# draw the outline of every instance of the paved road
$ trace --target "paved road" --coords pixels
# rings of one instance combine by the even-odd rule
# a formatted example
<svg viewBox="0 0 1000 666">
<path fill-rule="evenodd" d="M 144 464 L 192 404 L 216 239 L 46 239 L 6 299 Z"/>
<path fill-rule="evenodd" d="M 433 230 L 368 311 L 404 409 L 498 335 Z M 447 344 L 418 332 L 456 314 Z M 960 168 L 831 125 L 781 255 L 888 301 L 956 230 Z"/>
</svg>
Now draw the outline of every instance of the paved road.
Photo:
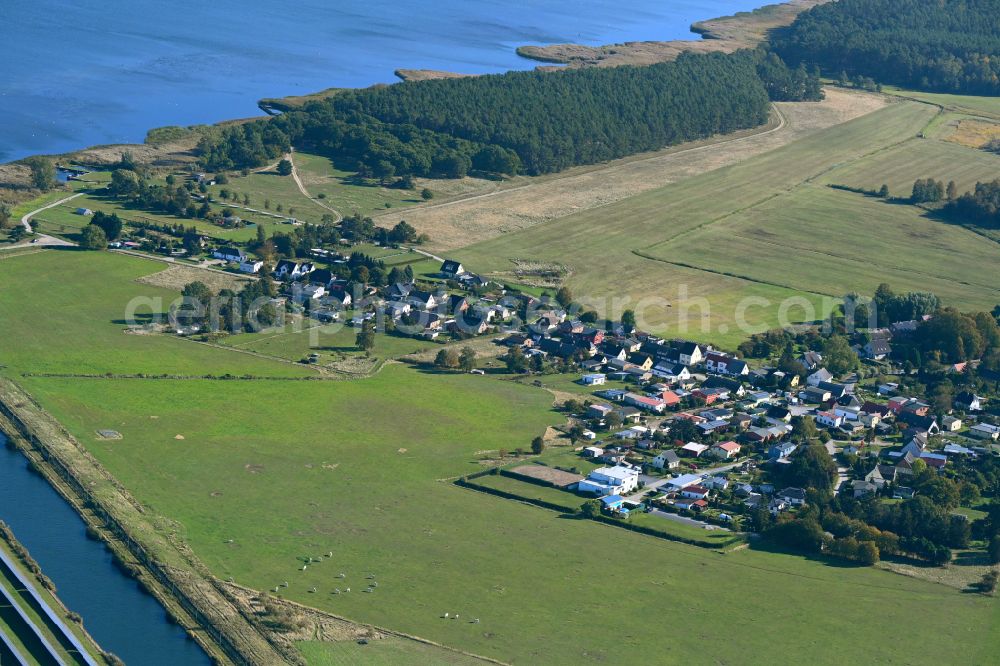
<svg viewBox="0 0 1000 666">
<path fill-rule="evenodd" d="M 652 490 L 657 490 L 672 479 L 668 477 L 655 477 L 642 474 L 639 479 L 645 484 L 644 488 L 624 498 L 629 501 L 641 502 L 646 494 Z M 689 472 L 705 476 L 709 476 L 713 475 L 726 473 L 732 469 L 740 466 L 743 462 L 737 462 L 710 468 L 700 469 L 696 472 Z"/>
<path fill-rule="evenodd" d="M 76 246 L 76 244 L 68 241 L 44 234 L 36 234 L 29 240 L 0 248 L 0 250 L 9 250 L 30 247 Z M 29 234 L 33 233 L 33 229 L 30 222 L 31 218 L 42 211 L 53 208 L 78 197 L 83 196 L 84 193 L 76 193 L 32 211 L 22 216 L 20 222 Z"/>
</svg>

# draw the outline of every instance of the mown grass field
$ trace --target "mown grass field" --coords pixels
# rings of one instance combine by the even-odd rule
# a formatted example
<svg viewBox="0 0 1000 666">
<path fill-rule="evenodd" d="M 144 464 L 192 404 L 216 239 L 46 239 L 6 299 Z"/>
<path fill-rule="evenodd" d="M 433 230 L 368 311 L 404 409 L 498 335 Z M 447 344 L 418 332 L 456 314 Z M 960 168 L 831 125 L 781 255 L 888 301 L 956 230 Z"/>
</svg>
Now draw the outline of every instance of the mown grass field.
<svg viewBox="0 0 1000 666">
<path fill-rule="evenodd" d="M 852 290 L 870 294 L 884 281 L 896 288 L 936 292 L 946 303 L 965 308 L 990 308 L 1000 301 L 1000 278 L 983 268 L 1000 265 L 1000 246 L 964 228 L 936 220 L 917 207 L 893 203 L 809 183 L 785 195 L 677 239 L 652 248 L 651 256 L 666 258 L 682 256 L 694 257 L 693 264 L 709 270 L 731 270 L 734 266 L 750 279 L 782 282 L 794 288 L 842 296 Z"/>
<path fill-rule="evenodd" d="M 124 335 L 115 322 L 126 299 L 137 293 L 170 295 L 131 281 L 160 267 L 152 262 L 101 253 L 47 252 L 0 262 L 0 314 L 3 368 L 59 419 L 155 516 L 161 516 L 217 575 L 264 590 L 288 580 L 287 597 L 365 623 L 389 627 L 503 661 L 559 663 L 651 661 L 673 663 L 703 659 L 732 663 L 765 656 L 774 663 L 876 661 L 983 663 L 997 646 L 997 610 L 993 600 L 878 570 L 846 568 L 795 556 L 747 550 L 721 555 L 458 488 L 446 480 L 478 470 L 484 451 L 521 447 L 564 416 L 552 410 L 552 394 L 538 388 L 462 374 L 428 374 L 391 364 L 370 379 L 314 382 L 23 377 L 37 372 L 129 372 L 297 374 L 308 370 L 166 337 Z M 608 612 L 600 600 L 612 584 L 629 612 Z M 907 641 L 885 641 L 885 627 L 907 626 Z M 335 555 L 300 572 L 300 557 L 330 553 Z M 121 440 L 99 440 L 94 432 L 105 427 L 121 432 Z M 364 594 L 368 573 L 377 575 L 378 590 Z M 443 612 L 460 613 L 462 620 L 442 620 Z M 718 624 L 726 624 L 726 640 L 719 640 Z M 330 594 L 336 588 L 352 587 L 352 593 Z M 830 637 L 852 635 L 849 645 Z"/>
<path fill-rule="evenodd" d="M 818 182 L 842 185 L 877 191 L 883 183 L 889 186 L 891 197 L 909 197 L 912 191 L 913 182 L 918 179 L 931 178 L 947 183 L 954 179 L 960 193 L 974 189 L 976 182 L 993 180 L 1000 175 L 1000 156 L 939 139 L 926 138 L 912 140 L 862 160 L 839 167 L 824 175 Z"/>
<path fill-rule="evenodd" d="M 937 107 L 902 100 L 873 113 L 811 135 L 766 154 L 618 202 L 467 247 L 454 253 L 476 271 L 511 271 L 516 259 L 560 263 L 569 269 L 567 283 L 579 300 L 595 306 L 603 314 L 615 316 L 628 307 L 643 311 L 645 328 L 733 347 L 748 334 L 777 324 L 782 303 L 786 303 L 786 322 L 825 317 L 836 298 L 851 290 L 868 291 L 887 280 L 898 287 L 933 290 L 953 306 L 978 308 L 997 301 L 998 282 L 982 270 L 1000 258 L 997 248 L 962 228 L 922 216 L 921 210 L 900 206 L 892 208 L 880 202 L 830 190 L 822 184 L 837 183 L 877 188 L 887 180 L 899 195 L 918 177 L 934 176 L 969 186 L 988 176 L 999 158 L 943 141 L 916 138 L 936 122 Z M 670 306 L 649 305 L 651 296 L 665 299 Z"/>
<path fill-rule="evenodd" d="M 294 158 L 297 169 L 305 187 L 314 198 L 324 194 L 323 203 L 336 209 L 346 216 L 356 213 L 368 215 L 394 208 L 408 207 L 422 202 L 420 191 L 361 184 L 355 181 L 353 173 L 336 168 L 327 157 L 296 151 Z"/>
</svg>

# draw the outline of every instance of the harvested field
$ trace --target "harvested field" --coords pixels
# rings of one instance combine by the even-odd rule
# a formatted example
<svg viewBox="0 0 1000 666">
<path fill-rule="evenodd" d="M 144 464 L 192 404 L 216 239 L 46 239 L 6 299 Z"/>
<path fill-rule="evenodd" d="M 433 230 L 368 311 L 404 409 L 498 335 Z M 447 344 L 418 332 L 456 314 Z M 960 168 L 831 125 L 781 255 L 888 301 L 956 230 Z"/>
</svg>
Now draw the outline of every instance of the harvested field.
<svg viewBox="0 0 1000 666">
<path fill-rule="evenodd" d="M 191 266 L 182 266 L 178 265 L 169 267 L 162 271 L 138 278 L 136 282 L 181 292 L 185 285 L 195 281 L 200 281 L 215 293 L 223 289 L 231 289 L 238 292 L 251 279 L 211 270 L 206 270 Z"/>
<path fill-rule="evenodd" d="M 523 185 L 402 212 L 391 212 L 377 217 L 380 225 L 391 226 L 403 219 L 431 237 L 429 248 L 444 250 L 460 247 L 531 227 L 550 220 L 613 203 L 656 188 L 736 163 L 787 144 L 803 136 L 885 107 L 886 97 L 829 88 L 826 101 L 818 103 L 780 103 L 775 105 L 779 111 L 768 128 L 696 142 L 601 165 L 572 169 L 556 176 L 533 179 Z"/>
<path fill-rule="evenodd" d="M 967 118 L 954 121 L 953 130 L 945 140 L 969 147 L 979 149 L 992 140 L 1000 139 L 1000 123 L 978 119 Z"/>
<path fill-rule="evenodd" d="M 510 472 L 516 475 L 548 483 L 555 487 L 564 488 L 583 479 L 584 478 L 580 475 L 541 465 L 524 465 L 510 469 Z"/>
</svg>

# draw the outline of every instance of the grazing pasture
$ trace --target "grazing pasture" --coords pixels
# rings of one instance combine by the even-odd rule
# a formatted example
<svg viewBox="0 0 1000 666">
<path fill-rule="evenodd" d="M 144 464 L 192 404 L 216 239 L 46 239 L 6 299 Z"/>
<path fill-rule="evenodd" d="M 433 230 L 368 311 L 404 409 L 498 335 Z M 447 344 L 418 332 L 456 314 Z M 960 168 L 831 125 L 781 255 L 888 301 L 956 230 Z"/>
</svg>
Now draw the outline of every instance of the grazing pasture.
<svg viewBox="0 0 1000 666">
<path fill-rule="evenodd" d="M 447 480 L 482 468 L 476 461 L 485 450 L 525 445 L 555 419 L 548 394 L 512 383 L 461 375 L 425 375 L 390 365 L 371 379 L 335 382 L 171 381 L 25 378 L 25 385 L 150 511 L 169 519 L 171 527 L 218 576 L 263 590 L 278 587 L 281 596 L 361 622 L 385 626 L 478 654 L 512 662 L 687 661 L 703 658 L 710 643 L 712 658 L 726 663 L 769 652 L 780 633 L 783 662 L 842 663 L 846 660 L 983 661 L 997 645 L 994 601 L 909 577 L 753 549 L 722 554 L 642 535 L 457 487 Z M 612 582 L 631 612 L 599 614 L 603 631 L 594 631 L 594 600 L 609 581 L 609 565 L 619 572 Z M 94 441 L 93 430 L 113 422 L 122 440 Z M 907 641 L 883 641 L 885 626 L 908 626 Z M 728 640 L 720 641 L 708 616 L 726 624 Z M 854 639 L 831 650 L 829 636 L 849 634 Z M 667 601 L 675 609 L 666 625 L 660 616 Z M 942 632 L 968 640 L 939 641 Z"/>
</svg>

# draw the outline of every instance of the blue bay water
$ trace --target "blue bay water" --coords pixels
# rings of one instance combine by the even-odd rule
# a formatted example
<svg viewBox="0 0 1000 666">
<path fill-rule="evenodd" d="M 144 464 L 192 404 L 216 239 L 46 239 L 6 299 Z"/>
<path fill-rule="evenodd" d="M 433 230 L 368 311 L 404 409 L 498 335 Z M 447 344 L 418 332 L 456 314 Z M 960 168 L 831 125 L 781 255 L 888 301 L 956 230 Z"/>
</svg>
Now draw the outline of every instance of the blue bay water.
<svg viewBox="0 0 1000 666">
<path fill-rule="evenodd" d="M 189 125 L 259 115 L 257 99 L 312 92 L 331 87 L 357 87 L 395 80 L 395 68 L 423 68 L 478 73 L 534 68 L 538 63 L 518 57 L 514 51 L 518 45 L 572 42 L 595 45 L 627 41 L 689 38 L 691 22 L 753 9 L 754 0 L 504 0 L 428 0 L 424 2 L 397 0 L 297 0 L 219 0 L 173 3 L 156 0 L 0 0 L 0 24 L 4 30 L 4 53 L 0 61 L 0 163 L 37 153 L 58 153 L 96 144 L 142 141 L 148 128 L 167 125 Z"/>
</svg>

